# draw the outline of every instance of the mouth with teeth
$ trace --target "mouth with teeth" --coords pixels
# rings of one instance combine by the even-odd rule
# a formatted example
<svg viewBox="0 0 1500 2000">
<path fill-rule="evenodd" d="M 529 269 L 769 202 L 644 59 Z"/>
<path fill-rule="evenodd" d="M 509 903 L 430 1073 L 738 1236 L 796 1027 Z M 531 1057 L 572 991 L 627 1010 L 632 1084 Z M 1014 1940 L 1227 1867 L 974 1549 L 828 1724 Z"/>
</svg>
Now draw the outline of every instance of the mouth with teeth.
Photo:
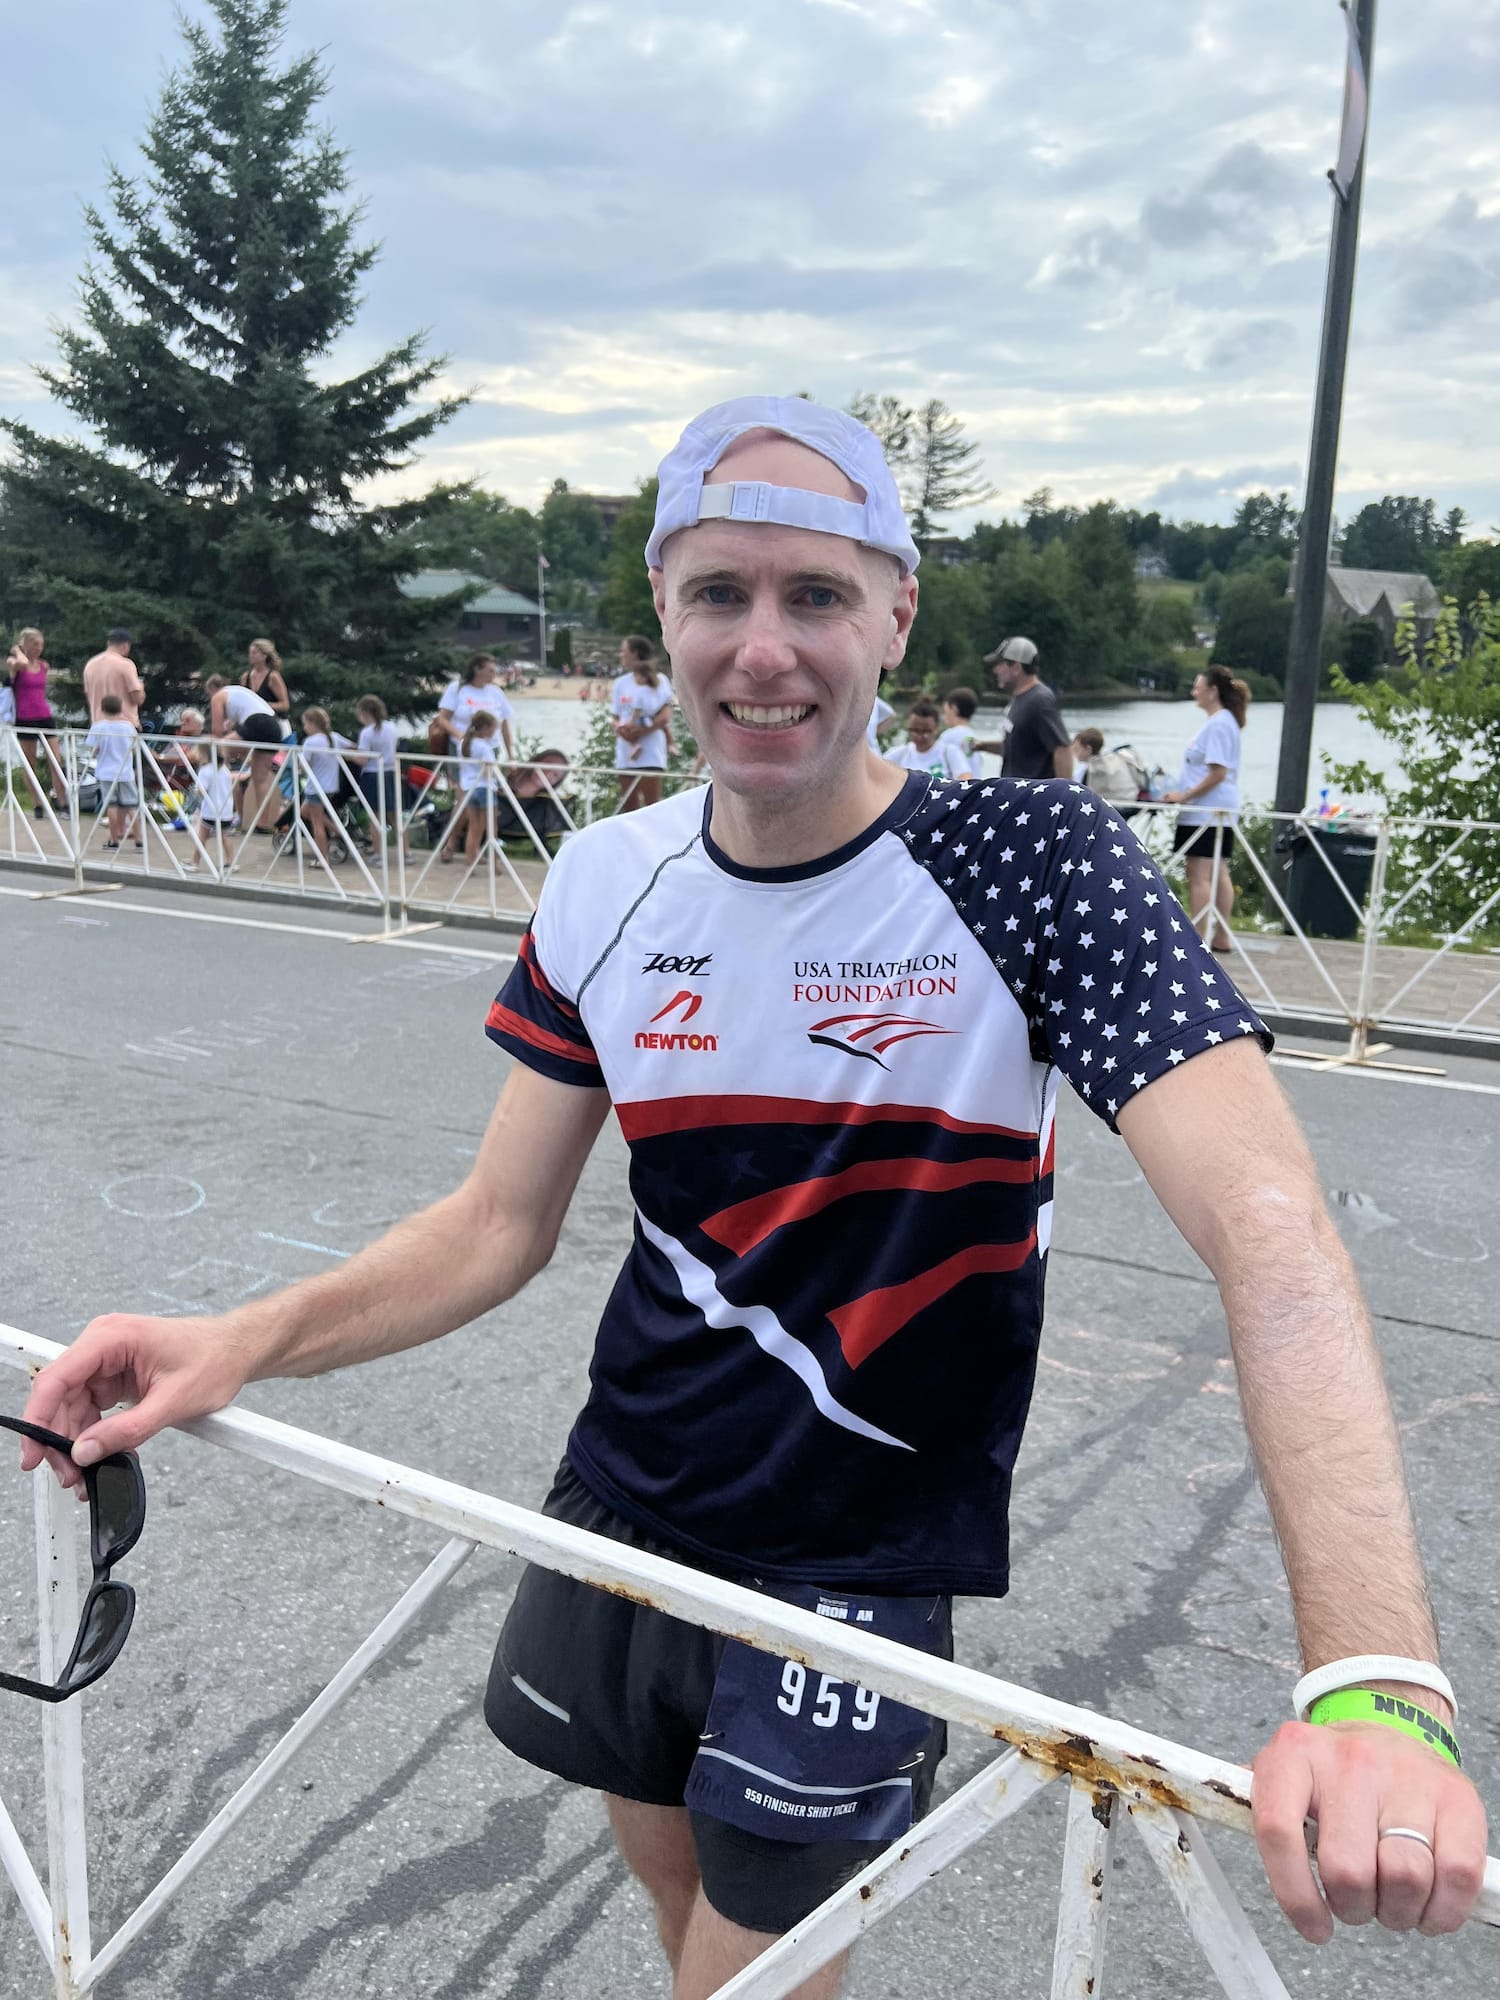
<svg viewBox="0 0 1500 2000">
<path fill-rule="evenodd" d="M 809 704 L 764 706 L 738 702 L 721 703 L 721 711 L 743 727 L 767 731 L 785 730 L 800 724 L 815 712 L 815 704 Z"/>
</svg>

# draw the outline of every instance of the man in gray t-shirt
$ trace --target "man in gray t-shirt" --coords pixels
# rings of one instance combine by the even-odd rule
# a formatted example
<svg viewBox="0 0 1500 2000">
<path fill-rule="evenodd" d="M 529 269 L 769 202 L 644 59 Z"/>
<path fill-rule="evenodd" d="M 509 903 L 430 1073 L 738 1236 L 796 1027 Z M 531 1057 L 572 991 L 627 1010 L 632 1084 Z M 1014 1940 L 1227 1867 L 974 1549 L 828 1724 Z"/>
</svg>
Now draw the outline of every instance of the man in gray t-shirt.
<svg viewBox="0 0 1500 2000">
<path fill-rule="evenodd" d="M 1010 696 L 1007 718 L 1010 726 L 1002 748 L 1002 777 L 1021 779 L 1072 778 L 1074 765 L 1070 733 L 1064 723 L 1055 692 L 1036 675 L 1037 646 L 1026 637 L 1008 638 L 984 660 L 991 667 L 1000 690 Z"/>
</svg>

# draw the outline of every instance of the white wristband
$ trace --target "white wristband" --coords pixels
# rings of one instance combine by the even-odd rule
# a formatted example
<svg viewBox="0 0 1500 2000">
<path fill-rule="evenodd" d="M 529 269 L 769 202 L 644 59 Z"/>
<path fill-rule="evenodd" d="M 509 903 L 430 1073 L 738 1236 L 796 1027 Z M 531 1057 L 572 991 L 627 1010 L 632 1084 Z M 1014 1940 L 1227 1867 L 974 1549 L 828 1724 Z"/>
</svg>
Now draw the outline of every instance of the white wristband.
<svg viewBox="0 0 1500 2000">
<path fill-rule="evenodd" d="M 1306 1721 L 1310 1709 L 1323 1695 L 1375 1681 L 1403 1683 L 1425 1688 L 1441 1696 L 1457 1716 L 1457 1706 L 1451 1682 L 1436 1664 L 1397 1656 L 1366 1655 L 1349 1657 L 1331 1662 L 1305 1675 L 1296 1685 L 1293 1692 L 1294 1713 L 1299 1721 Z"/>
</svg>

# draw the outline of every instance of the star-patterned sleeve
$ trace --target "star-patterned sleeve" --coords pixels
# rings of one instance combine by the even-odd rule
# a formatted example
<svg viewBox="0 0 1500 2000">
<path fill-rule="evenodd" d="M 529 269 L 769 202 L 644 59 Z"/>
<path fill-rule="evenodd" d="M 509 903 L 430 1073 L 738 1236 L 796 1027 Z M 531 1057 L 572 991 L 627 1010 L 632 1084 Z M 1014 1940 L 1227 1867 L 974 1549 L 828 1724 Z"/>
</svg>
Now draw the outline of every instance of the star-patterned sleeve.
<svg viewBox="0 0 1500 2000">
<path fill-rule="evenodd" d="M 1028 1017 L 1034 1056 L 1054 1063 L 1110 1127 L 1131 1098 L 1168 1070 L 1223 1042 L 1253 1036 L 1269 1051 L 1273 1039 L 1198 934 L 1152 858 L 1114 809 L 1079 785 L 1061 781 L 935 787 L 926 838 L 942 844 L 926 863 L 948 889 Z"/>
</svg>

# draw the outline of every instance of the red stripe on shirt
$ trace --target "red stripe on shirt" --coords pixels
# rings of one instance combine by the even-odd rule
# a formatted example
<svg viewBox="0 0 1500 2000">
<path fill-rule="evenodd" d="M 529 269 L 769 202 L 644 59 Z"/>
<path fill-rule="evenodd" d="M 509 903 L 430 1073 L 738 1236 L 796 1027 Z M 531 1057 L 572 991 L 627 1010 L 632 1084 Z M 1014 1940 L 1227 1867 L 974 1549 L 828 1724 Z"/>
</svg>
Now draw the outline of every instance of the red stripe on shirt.
<svg viewBox="0 0 1500 2000">
<path fill-rule="evenodd" d="M 870 1192 L 903 1191 L 940 1193 L 986 1182 L 1030 1183 L 1037 1173 L 1034 1159 L 1007 1160 L 985 1159 L 948 1163 L 911 1158 L 862 1162 L 840 1172 L 795 1183 L 733 1205 L 712 1216 L 701 1225 L 704 1233 L 742 1257 L 782 1226 L 805 1219 L 847 1197 Z"/>
<path fill-rule="evenodd" d="M 597 1058 L 590 1048 L 571 1042 L 540 1027 L 505 1006 L 497 999 L 491 1006 L 485 1025 L 489 1031 L 510 1036 L 547 1053 L 568 1059 L 584 1067 L 599 1068 Z"/>
<path fill-rule="evenodd" d="M 938 1108 L 884 1104 L 870 1104 L 756 1096 L 693 1095 L 627 1103 L 616 1107 L 624 1135 L 629 1142 L 695 1129 L 772 1123 L 786 1126 L 861 1125 L 881 1123 L 926 1123 L 965 1136 L 1036 1142 L 1037 1132 L 961 1120 Z"/>
<path fill-rule="evenodd" d="M 972 1245 L 907 1282 L 875 1290 L 828 1314 L 837 1332 L 846 1361 L 854 1369 L 926 1308 L 968 1277 L 988 1273 L 1013 1272 L 1022 1266 L 1037 1248 L 1034 1229 L 1021 1243 Z"/>
</svg>

